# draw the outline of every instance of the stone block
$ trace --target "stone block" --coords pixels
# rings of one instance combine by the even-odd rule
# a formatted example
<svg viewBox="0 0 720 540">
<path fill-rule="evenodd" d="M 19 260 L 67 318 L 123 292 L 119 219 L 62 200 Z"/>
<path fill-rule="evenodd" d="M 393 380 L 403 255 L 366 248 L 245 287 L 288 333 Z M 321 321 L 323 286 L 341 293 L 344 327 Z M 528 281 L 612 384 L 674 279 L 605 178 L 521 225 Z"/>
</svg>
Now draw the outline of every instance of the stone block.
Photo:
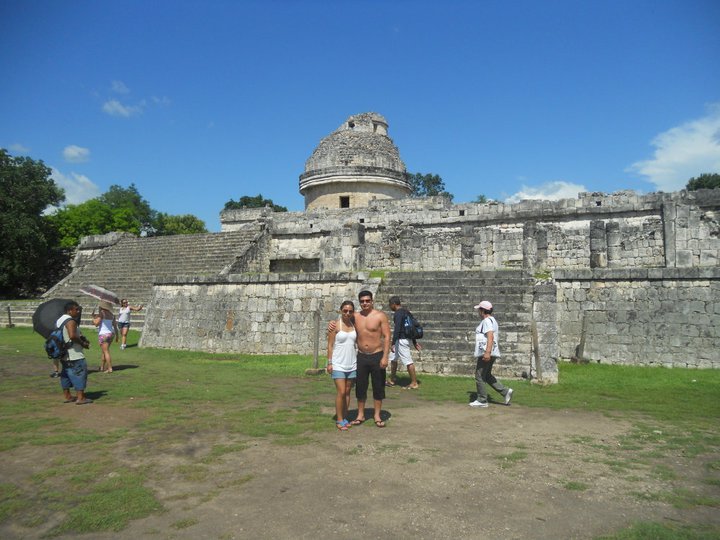
<svg viewBox="0 0 720 540">
<path fill-rule="evenodd" d="M 700 266 L 716 266 L 720 265 L 720 261 L 718 259 L 718 250 L 700 250 L 700 258 L 699 262 Z"/>
<path fill-rule="evenodd" d="M 693 266 L 693 255 L 692 251 L 688 250 L 682 250 L 678 249 L 676 252 L 676 267 L 683 268 L 689 268 Z"/>
</svg>

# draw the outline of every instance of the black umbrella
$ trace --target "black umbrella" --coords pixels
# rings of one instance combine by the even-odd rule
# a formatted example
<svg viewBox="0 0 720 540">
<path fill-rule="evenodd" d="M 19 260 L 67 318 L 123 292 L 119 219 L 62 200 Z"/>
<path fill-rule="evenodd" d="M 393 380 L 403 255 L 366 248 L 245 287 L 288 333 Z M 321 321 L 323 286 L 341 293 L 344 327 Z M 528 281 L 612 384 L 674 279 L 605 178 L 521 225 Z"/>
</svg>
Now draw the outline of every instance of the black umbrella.
<svg viewBox="0 0 720 540">
<path fill-rule="evenodd" d="M 33 323 L 33 330 L 38 333 L 46 339 L 55 328 L 58 318 L 65 314 L 65 305 L 73 300 L 56 298 L 47 301 L 39 305 L 32 317 Z M 81 315 L 77 315 L 79 320 Z"/>
</svg>

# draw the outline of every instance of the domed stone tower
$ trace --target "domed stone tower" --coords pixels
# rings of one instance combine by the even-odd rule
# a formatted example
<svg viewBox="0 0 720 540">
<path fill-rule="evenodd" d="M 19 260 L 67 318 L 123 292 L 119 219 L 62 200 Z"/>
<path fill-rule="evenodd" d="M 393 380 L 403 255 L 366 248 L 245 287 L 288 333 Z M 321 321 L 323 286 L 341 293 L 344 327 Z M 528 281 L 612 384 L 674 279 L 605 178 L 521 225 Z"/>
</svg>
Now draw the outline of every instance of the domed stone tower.
<svg viewBox="0 0 720 540">
<path fill-rule="evenodd" d="M 388 124 L 385 118 L 380 114 L 369 112 L 351 116 L 335 131 L 323 139 L 305 164 L 305 171 L 299 178 L 300 193 L 304 196 L 306 210 L 321 208 L 348 208 L 366 206 L 371 199 L 395 199 L 407 197 L 411 191 L 405 166 L 400 158 L 398 149 L 387 134 Z"/>
</svg>

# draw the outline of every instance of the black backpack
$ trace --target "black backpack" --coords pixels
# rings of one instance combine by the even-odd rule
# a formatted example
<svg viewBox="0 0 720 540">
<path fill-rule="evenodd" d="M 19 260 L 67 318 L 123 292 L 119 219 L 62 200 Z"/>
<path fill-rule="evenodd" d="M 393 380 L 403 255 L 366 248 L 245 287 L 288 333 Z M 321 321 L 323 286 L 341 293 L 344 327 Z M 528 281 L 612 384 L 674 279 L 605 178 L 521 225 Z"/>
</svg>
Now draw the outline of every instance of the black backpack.
<svg viewBox="0 0 720 540">
<path fill-rule="evenodd" d="M 414 317 L 410 311 L 406 310 L 406 313 L 403 319 L 403 332 L 406 339 L 416 340 L 422 338 L 424 333 L 422 327 L 415 317 Z"/>
<path fill-rule="evenodd" d="M 70 319 L 66 319 L 61 325 L 51 332 L 45 342 L 44 347 L 49 359 L 57 360 L 64 358 L 72 342 L 65 342 L 63 332 L 64 327 Z"/>
</svg>

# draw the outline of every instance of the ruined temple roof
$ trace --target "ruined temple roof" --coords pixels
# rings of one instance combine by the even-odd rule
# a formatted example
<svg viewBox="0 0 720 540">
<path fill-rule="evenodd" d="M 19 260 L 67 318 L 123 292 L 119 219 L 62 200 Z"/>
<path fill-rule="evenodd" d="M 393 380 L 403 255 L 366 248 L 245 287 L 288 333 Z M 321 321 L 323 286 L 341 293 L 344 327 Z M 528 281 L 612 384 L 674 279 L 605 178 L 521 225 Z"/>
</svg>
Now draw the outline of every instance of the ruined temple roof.
<svg viewBox="0 0 720 540">
<path fill-rule="evenodd" d="M 328 136 L 322 139 L 313 153 L 305 163 L 305 174 L 329 168 L 345 167 L 351 169 L 355 167 L 377 167 L 403 173 L 407 172 L 405 166 L 400 157 L 398 149 L 387 134 L 388 124 L 386 119 L 381 115 L 372 111 L 351 116 L 336 130 Z"/>
</svg>

